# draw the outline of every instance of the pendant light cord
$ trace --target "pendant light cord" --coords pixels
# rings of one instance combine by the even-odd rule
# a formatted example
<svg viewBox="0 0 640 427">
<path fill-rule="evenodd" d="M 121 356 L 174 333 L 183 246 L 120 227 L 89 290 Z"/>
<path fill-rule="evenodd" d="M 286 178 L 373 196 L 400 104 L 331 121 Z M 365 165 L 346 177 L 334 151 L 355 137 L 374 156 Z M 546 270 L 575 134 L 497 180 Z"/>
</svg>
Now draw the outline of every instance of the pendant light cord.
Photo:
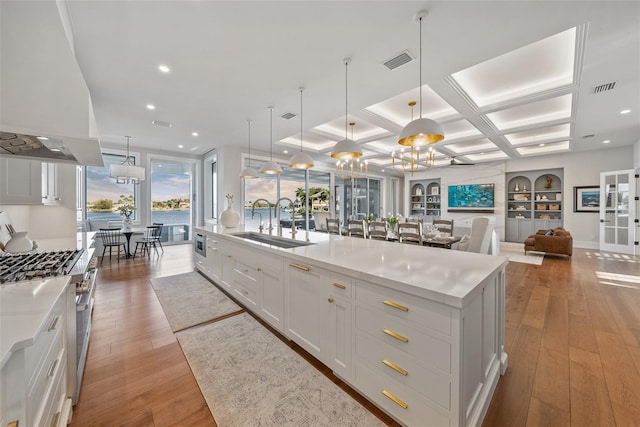
<svg viewBox="0 0 640 427">
<path fill-rule="evenodd" d="M 247 120 L 248 124 L 248 133 L 249 157 L 249 166 L 251 163 L 251 121 L 249 120 Z"/>
<path fill-rule="evenodd" d="M 270 107 L 270 152 L 270 160 L 272 160 L 272 151 L 273 143 L 273 107 Z"/>
<path fill-rule="evenodd" d="M 302 153 L 303 149 L 303 131 L 302 114 L 302 110 L 303 106 L 302 101 L 302 96 L 303 88 L 300 88 L 300 131 L 300 150 Z"/>
<path fill-rule="evenodd" d="M 419 17 L 419 38 L 420 36 L 419 45 L 419 53 L 420 57 L 419 64 L 419 79 L 420 85 L 419 89 L 420 95 L 420 118 L 422 118 L 422 109 L 423 105 L 422 94 L 422 21 L 423 17 Z"/>
<path fill-rule="evenodd" d="M 349 62 L 345 60 L 345 139 L 348 139 L 348 66 Z"/>
</svg>

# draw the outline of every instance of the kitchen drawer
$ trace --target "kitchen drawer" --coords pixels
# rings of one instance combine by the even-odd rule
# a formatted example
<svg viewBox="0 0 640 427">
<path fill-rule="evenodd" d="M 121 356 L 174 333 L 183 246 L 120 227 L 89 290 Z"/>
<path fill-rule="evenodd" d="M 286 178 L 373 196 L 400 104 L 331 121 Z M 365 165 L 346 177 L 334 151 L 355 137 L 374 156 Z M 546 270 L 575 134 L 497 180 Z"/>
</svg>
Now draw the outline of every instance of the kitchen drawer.
<svg viewBox="0 0 640 427">
<path fill-rule="evenodd" d="M 64 343 L 63 341 L 64 335 L 60 329 L 52 341 L 50 348 L 45 350 L 41 365 L 36 366 L 35 371 L 33 384 L 27 387 L 28 395 L 28 407 L 37 407 L 42 400 L 45 393 L 58 372 L 63 368 L 66 363 L 66 359 L 61 359 L 61 355 L 64 351 Z"/>
<path fill-rule="evenodd" d="M 356 363 L 356 377 L 355 382 L 358 388 L 372 401 L 378 406 L 405 425 L 412 426 L 423 426 L 438 427 L 451 425 L 449 413 L 439 408 L 407 387 L 395 381 L 385 377 L 361 363 Z M 400 400 L 395 403 L 390 397 L 394 397 Z M 387 392 L 389 396 L 382 393 Z"/>
<path fill-rule="evenodd" d="M 46 357 L 43 364 L 40 368 L 33 386 L 28 392 L 27 399 L 27 407 L 37 413 L 42 409 L 41 407 L 48 398 L 53 386 L 58 378 L 61 372 L 65 370 L 66 364 L 66 358 L 62 340 L 63 334 L 59 333 L 57 336 L 52 347 Z"/>
<path fill-rule="evenodd" d="M 435 337 L 431 336 L 408 324 L 391 316 L 382 314 L 378 311 L 362 306 L 356 306 L 356 330 L 363 331 L 383 342 L 420 360 L 427 365 L 431 365 L 447 373 L 451 373 L 451 344 Z"/>
<path fill-rule="evenodd" d="M 244 281 L 257 282 L 259 279 L 259 271 L 254 267 L 244 263 L 236 259 L 234 262 L 234 273 L 236 278 Z"/>
<path fill-rule="evenodd" d="M 30 388 L 34 381 L 39 368 L 43 362 L 43 358 L 48 354 L 48 350 L 57 334 L 64 328 L 65 292 L 60 297 L 53 306 L 50 314 L 44 324 L 42 331 L 38 335 L 33 345 L 25 350 L 25 372 L 27 372 L 28 378 L 27 387 Z"/>
<path fill-rule="evenodd" d="M 51 392 L 47 397 L 46 402 L 43 402 L 43 406 L 39 419 L 40 422 L 37 422 L 33 425 L 39 425 L 47 427 L 55 427 L 66 426 L 67 422 L 63 418 L 67 416 L 66 414 L 62 414 L 63 405 L 66 398 L 66 367 L 64 367 L 56 376 Z"/>
<path fill-rule="evenodd" d="M 258 283 L 255 279 L 236 270 L 234 270 L 234 276 L 233 291 L 243 304 L 247 305 L 251 310 L 256 310 L 259 305 L 258 294 Z"/>
<path fill-rule="evenodd" d="M 448 336 L 452 335 L 452 312 L 447 306 L 430 301 L 408 294 L 398 291 L 363 282 L 357 282 L 356 293 L 356 302 L 367 304 L 386 314 L 405 321 L 416 327 L 426 331 L 432 330 Z"/>
<path fill-rule="evenodd" d="M 328 272 L 324 272 L 322 280 L 327 284 L 329 291 L 329 295 L 337 296 L 347 300 L 350 300 L 352 297 L 353 281 L 348 277 Z"/>
<path fill-rule="evenodd" d="M 451 404 L 450 398 L 451 388 L 451 381 L 449 375 L 439 371 L 428 369 L 430 365 L 422 363 L 420 359 L 414 358 L 399 350 L 361 332 L 356 332 L 356 345 L 355 350 L 358 363 L 363 363 L 382 377 L 396 381 L 420 394 L 424 397 L 441 406 L 444 410 L 449 411 Z"/>
</svg>

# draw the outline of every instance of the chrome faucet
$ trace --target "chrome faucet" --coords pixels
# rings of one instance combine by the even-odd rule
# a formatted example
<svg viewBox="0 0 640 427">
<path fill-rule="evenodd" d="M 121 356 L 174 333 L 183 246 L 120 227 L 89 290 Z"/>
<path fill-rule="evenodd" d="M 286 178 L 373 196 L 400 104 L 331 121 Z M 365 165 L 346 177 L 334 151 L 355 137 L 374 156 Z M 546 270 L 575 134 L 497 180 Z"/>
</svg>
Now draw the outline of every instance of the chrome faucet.
<svg viewBox="0 0 640 427">
<path fill-rule="evenodd" d="M 253 212 L 252 210 L 252 220 L 254 216 L 254 214 L 258 214 L 260 219 L 259 228 L 259 233 L 262 233 L 264 229 L 263 224 L 262 216 L 260 212 Z"/>
<path fill-rule="evenodd" d="M 255 208 L 257 203 L 261 201 L 263 201 L 268 205 L 269 211 L 269 224 L 268 228 L 269 234 L 271 234 L 273 229 L 272 222 L 271 217 L 272 219 L 271 210 L 271 204 L 268 200 L 261 198 L 256 200 L 255 200 L 252 206 L 252 219 L 255 214 Z M 259 229 L 261 233 L 263 229 L 262 222 L 262 217 L 259 211 L 258 213 L 260 216 L 260 225 Z"/>
<path fill-rule="evenodd" d="M 295 238 L 296 230 L 295 222 L 294 207 L 294 203 L 290 198 L 284 197 L 280 197 L 282 198 L 278 199 L 274 207 L 274 217 L 276 216 L 276 212 L 277 212 L 281 201 L 285 200 L 289 202 L 291 207 L 292 207 L 292 213 L 291 217 L 292 221 L 292 238 Z M 282 234 L 282 228 L 280 223 L 278 223 L 278 235 L 281 236 Z"/>
</svg>

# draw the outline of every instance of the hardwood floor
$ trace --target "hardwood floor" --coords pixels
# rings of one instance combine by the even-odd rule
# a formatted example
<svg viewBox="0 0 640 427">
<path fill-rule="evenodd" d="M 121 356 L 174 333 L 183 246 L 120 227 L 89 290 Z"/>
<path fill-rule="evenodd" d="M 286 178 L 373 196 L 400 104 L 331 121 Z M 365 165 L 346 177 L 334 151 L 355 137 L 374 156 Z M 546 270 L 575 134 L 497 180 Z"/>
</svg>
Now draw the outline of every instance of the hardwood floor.
<svg viewBox="0 0 640 427">
<path fill-rule="evenodd" d="M 573 258 L 546 256 L 541 266 L 513 263 L 507 267 L 506 334 L 505 347 L 509 357 L 509 368 L 498 384 L 483 426 L 640 426 L 640 258 L 587 250 L 575 249 Z M 74 409 L 72 426 L 216 426 L 208 408 L 149 282 L 150 278 L 192 271 L 191 245 L 167 246 L 162 256 L 109 263 L 107 259 L 99 270 L 91 341 L 79 402 Z M 314 363 L 322 372 L 353 395 L 359 397 L 321 364 Z M 371 405 L 363 402 L 388 424 L 395 424 Z M 313 362 L 298 346 L 289 343 L 291 347 Z"/>
</svg>

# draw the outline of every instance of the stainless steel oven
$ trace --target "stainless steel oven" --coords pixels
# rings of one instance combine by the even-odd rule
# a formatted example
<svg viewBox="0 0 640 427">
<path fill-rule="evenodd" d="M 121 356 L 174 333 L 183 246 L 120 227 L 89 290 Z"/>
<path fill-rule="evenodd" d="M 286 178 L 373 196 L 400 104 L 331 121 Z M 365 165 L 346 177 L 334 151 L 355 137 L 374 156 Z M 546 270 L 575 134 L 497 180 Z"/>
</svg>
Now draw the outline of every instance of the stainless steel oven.
<svg viewBox="0 0 640 427">
<path fill-rule="evenodd" d="M 194 252 L 204 257 L 206 257 L 206 235 L 203 233 L 195 233 L 194 246 Z"/>
</svg>

